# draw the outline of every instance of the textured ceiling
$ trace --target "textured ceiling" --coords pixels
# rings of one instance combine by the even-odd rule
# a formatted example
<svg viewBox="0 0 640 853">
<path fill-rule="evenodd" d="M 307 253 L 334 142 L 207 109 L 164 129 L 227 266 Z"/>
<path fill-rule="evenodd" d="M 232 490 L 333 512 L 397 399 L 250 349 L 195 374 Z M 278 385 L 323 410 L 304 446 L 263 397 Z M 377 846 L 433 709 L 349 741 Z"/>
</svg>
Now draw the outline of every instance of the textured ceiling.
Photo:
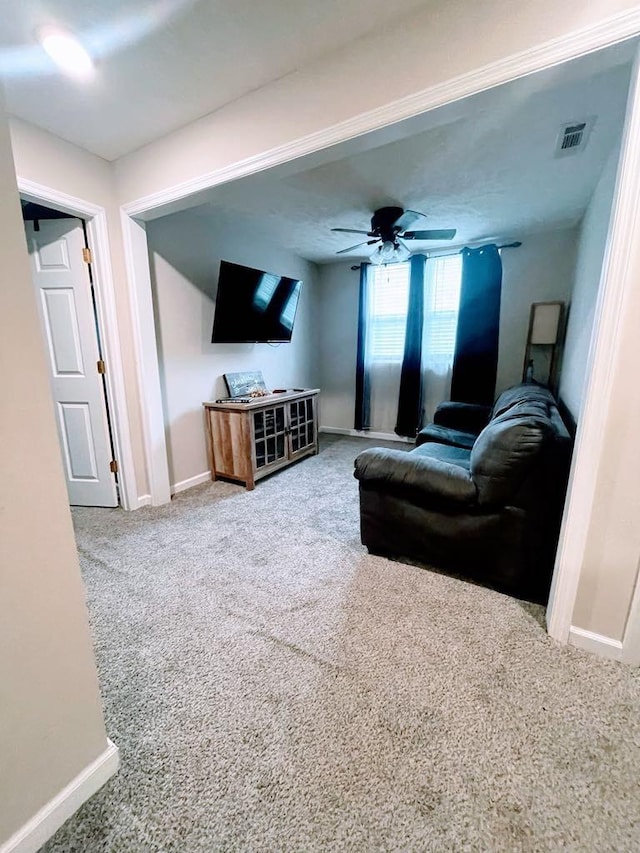
<svg viewBox="0 0 640 853">
<path fill-rule="evenodd" d="M 111 161 L 321 57 L 421 6 L 429 5 L 423 0 L 206 0 L 13 0 L 0 0 L 0 68 L 9 112 Z M 97 59 L 97 73 L 93 82 L 82 84 L 62 77 L 36 42 L 35 33 L 40 25 L 61 25 L 75 33 Z"/>
<path fill-rule="evenodd" d="M 267 172 L 212 190 L 210 203 L 194 208 L 189 214 L 211 219 L 211 224 L 233 222 L 250 240 L 252 232 L 268 238 L 306 258 L 319 263 L 364 258 L 372 251 L 368 246 L 337 258 L 336 251 L 358 242 L 358 235 L 331 233 L 331 227 L 368 228 L 372 210 L 391 203 L 427 214 L 414 228 L 458 228 L 455 246 L 487 239 L 512 240 L 532 232 L 576 225 L 583 215 L 610 152 L 621 138 L 633 45 L 624 45 L 496 88 L 387 129 Z M 596 118 L 584 151 L 561 159 L 554 154 L 560 127 L 583 118 Z M 415 250 L 434 249 L 443 244 L 412 241 Z"/>
</svg>

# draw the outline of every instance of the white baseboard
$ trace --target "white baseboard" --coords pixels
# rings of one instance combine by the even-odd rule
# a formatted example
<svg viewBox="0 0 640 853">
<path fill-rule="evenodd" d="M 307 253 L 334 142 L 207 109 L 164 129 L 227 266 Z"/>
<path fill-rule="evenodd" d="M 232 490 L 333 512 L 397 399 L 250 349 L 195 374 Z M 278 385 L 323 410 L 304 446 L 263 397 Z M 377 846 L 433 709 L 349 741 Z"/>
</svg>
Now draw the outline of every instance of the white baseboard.
<svg viewBox="0 0 640 853">
<path fill-rule="evenodd" d="M 0 853 L 36 853 L 77 810 L 104 785 L 107 780 L 118 771 L 119 763 L 119 750 L 111 741 L 107 739 L 107 747 L 99 757 L 90 764 L 42 808 L 20 829 L 0 846 Z"/>
<path fill-rule="evenodd" d="M 568 640 L 569 644 L 602 657 L 620 661 L 623 656 L 623 646 L 622 642 L 587 630 L 571 626 Z"/>
<path fill-rule="evenodd" d="M 393 441 L 413 444 L 415 440 L 407 437 L 401 437 L 394 433 L 390 433 L 366 431 L 361 431 L 353 429 L 340 428 L 325 426 L 320 426 L 318 430 L 321 433 L 335 434 L 370 439 Z"/>
<path fill-rule="evenodd" d="M 170 489 L 172 496 L 189 488 L 211 481 L 211 471 L 207 471 L 171 485 Z"/>
<path fill-rule="evenodd" d="M 151 505 L 151 497 L 150 493 L 145 495 L 139 496 L 137 500 L 137 504 L 133 509 L 138 509 L 146 506 Z"/>
</svg>

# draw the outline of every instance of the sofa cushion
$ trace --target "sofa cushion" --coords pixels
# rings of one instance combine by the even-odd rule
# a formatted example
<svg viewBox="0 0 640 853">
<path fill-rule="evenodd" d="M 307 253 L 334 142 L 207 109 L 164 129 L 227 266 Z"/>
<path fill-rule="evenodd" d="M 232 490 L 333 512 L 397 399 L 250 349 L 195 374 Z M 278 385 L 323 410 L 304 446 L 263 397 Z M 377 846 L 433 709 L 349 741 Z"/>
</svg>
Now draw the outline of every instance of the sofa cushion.
<svg viewBox="0 0 640 853">
<path fill-rule="evenodd" d="M 416 442 L 418 446 L 423 445 L 427 442 L 433 442 L 445 445 L 462 448 L 471 449 L 477 437 L 477 433 L 468 432 L 432 423 L 422 429 L 417 436 Z"/>
<path fill-rule="evenodd" d="M 468 471 L 470 468 L 470 448 L 463 448 L 450 445 L 433 442 L 429 442 L 416 447 L 411 451 L 411 455 L 423 456 L 458 465 Z"/>
<path fill-rule="evenodd" d="M 531 383 L 523 383 L 507 389 L 499 395 L 494 405 L 491 415 L 492 419 L 500 415 L 513 406 L 520 403 L 529 402 L 538 402 L 546 404 L 547 408 L 555 405 L 555 400 L 551 392 L 547 389 L 541 386 Z"/>
<path fill-rule="evenodd" d="M 371 448 L 361 453 L 356 457 L 354 475 L 364 488 L 374 488 L 394 494 L 401 494 L 408 498 L 437 507 L 468 507 L 474 505 L 476 500 L 476 486 L 468 471 L 462 466 L 438 459 L 426 453 L 410 452 L 384 448 Z"/>
<path fill-rule="evenodd" d="M 454 401 L 444 401 L 436 407 L 433 417 L 433 422 L 438 425 L 466 432 L 478 434 L 488 423 L 492 415 L 492 406 Z"/>
<path fill-rule="evenodd" d="M 546 412 L 546 402 L 526 402 L 514 403 L 500 415 L 494 418 L 478 437 L 470 455 L 470 471 L 478 489 L 478 502 L 482 505 L 505 505 L 517 492 L 532 466 L 539 463 L 539 455 L 544 445 L 553 438 L 553 426 Z"/>
<path fill-rule="evenodd" d="M 508 407 L 493 417 L 490 423 L 500 423 L 524 417 L 538 417 L 546 420 L 550 420 L 549 404 L 544 400 L 526 399 L 512 402 Z"/>
</svg>

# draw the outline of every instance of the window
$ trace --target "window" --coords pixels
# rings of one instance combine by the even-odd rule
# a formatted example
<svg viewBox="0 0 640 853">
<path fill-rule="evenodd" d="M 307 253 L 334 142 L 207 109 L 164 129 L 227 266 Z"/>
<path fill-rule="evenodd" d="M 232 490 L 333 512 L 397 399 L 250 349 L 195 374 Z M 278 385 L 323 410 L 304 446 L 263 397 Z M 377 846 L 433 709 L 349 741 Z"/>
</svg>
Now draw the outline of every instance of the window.
<svg viewBox="0 0 640 853">
<path fill-rule="evenodd" d="M 457 254 L 449 256 L 431 259 L 427 264 L 425 303 L 424 347 L 431 363 L 447 363 L 451 361 L 455 348 L 462 268 L 462 256 Z"/>
<path fill-rule="evenodd" d="M 369 354 L 372 362 L 402 362 L 404 349 L 409 289 L 409 263 L 401 263 L 370 267 L 369 336 Z"/>
<path fill-rule="evenodd" d="M 369 359 L 374 362 L 401 362 L 403 358 L 408 304 L 410 263 L 370 267 L 369 314 Z M 430 259 L 426 264 L 425 287 L 424 353 L 431 363 L 450 362 L 454 354 L 462 267 L 462 257 L 457 255 Z"/>
</svg>

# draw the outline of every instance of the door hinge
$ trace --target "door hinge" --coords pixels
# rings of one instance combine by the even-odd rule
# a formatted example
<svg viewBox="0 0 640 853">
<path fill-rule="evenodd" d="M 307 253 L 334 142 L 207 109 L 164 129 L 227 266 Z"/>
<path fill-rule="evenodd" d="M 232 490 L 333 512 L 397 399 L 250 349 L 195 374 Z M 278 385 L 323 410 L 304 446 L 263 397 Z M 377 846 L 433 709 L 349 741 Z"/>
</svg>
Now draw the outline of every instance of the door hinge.
<svg viewBox="0 0 640 853">
<path fill-rule="evenodd" d="M 110 471 L 113 473 L 117 473 L 119 469 L 118 468 L 118 464 L 116 460 L 112 460 L 110 463 Z"/>
<path fill-rule="evenodd" d="M 83 261 L 86 263 L 92 263 L 92 255 L 91 250 L 92 249 L 84 247 L 82 251 L 83 257 Z"/>
<path fill-rule="evenodd" d="M 97 372 L 102 375 L 106 373 L 106 368 L 104 360 L 101 359 L 97 361 Z"/>
</svg>

